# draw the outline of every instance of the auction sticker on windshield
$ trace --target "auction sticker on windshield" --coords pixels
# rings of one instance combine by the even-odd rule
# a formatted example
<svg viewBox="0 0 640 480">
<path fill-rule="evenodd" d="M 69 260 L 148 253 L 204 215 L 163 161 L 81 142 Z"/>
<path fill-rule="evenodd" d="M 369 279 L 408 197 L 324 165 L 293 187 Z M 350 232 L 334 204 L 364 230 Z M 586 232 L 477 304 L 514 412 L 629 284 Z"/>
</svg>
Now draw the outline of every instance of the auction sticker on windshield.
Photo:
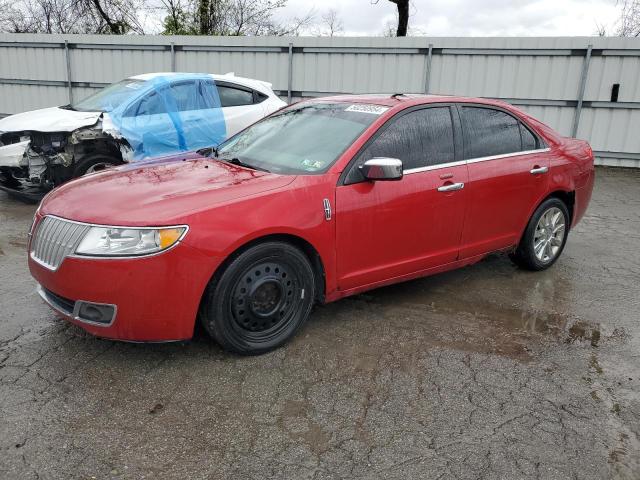
<svg viewBox="0 0 640 480">
<path fill-rule="evenodd" d="M 388 107 L 378 105 L 366 104 L 354 104 L 345 109 L 345 111 L 353 112 L 366 113 L 377 115 L 380 115 L 388 110 Z"/>
</svg>

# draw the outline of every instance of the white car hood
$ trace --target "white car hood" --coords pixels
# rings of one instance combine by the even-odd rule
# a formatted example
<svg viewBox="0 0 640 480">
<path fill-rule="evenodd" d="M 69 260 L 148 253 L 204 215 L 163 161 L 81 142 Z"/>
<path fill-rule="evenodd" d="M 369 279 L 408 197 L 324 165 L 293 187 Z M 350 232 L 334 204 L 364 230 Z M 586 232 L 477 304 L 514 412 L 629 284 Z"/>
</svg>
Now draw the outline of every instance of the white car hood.
<svg viewBox="0 0 640 480">
<path fill-rule="evenodd" d="M 17 132 L 26 131 L 49 132 L 71 132 L 79 128 L 86 127 L 96 124 L 103 112 L 88 112 L 68 110 L 56 107 L 52 107 L 16 114 L 0 119 L 0 132 Z"/>
</svg>

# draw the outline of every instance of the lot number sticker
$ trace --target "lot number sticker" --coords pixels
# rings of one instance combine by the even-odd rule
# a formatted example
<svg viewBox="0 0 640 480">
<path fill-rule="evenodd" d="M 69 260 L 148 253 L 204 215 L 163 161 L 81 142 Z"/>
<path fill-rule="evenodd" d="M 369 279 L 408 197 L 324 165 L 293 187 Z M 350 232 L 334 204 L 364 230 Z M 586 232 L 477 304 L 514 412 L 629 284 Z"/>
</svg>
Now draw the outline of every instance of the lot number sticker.
<svg viewBox="0 0 640 480">
<path fill-rule="evenodd" d="M 365 104 L 354 104 L 345 109 L 345 111 L 353 112 L 366 113 L 377 115 L 379 115 L 387 111 L 388 107 L 381 106 L 377 105 Z"/>
</svg>

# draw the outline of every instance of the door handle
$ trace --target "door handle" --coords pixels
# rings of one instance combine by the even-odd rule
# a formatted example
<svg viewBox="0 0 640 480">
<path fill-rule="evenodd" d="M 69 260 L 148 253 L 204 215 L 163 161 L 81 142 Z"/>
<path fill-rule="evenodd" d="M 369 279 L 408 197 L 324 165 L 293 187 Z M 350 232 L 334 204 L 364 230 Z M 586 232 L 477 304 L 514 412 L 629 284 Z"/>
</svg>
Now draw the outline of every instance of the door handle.
<svg viewBox="0 0 640 480">
<path fill-rule="evenodd" d="M 464 183 L 454 183 L 452 184 L 444 185 L 436 189 L 440 192 L 448 192 L 453 191 L 460 190 L 464 188 Z"/>
<path fill-rule="evenodd" d="M 548 171 L 548 167 L 544 166 L 545 167 L 534 167 L 534 168 L 530 170 L 530 173 L 534 175 L 539 174 L 547 173 Z"/>
</svg>

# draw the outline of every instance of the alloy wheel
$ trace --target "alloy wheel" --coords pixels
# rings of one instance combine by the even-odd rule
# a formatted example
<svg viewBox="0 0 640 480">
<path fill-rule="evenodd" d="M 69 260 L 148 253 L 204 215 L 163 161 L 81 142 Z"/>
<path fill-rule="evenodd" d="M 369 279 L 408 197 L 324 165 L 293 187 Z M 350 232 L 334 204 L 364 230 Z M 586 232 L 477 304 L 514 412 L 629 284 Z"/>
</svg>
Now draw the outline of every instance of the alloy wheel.
<svg viewBox="0 0 640 480">
<path fill-rule="evenodd" d="M 562 246 L 566 232 L 566 226 L 565 217 L 562 211 L 556 207 L 552 207 L 543 213 L 536 226 L 534 234 L 534 253 L 539 262 L 548 263 L 555 259 L 559 252 Z"/>
</svg>

